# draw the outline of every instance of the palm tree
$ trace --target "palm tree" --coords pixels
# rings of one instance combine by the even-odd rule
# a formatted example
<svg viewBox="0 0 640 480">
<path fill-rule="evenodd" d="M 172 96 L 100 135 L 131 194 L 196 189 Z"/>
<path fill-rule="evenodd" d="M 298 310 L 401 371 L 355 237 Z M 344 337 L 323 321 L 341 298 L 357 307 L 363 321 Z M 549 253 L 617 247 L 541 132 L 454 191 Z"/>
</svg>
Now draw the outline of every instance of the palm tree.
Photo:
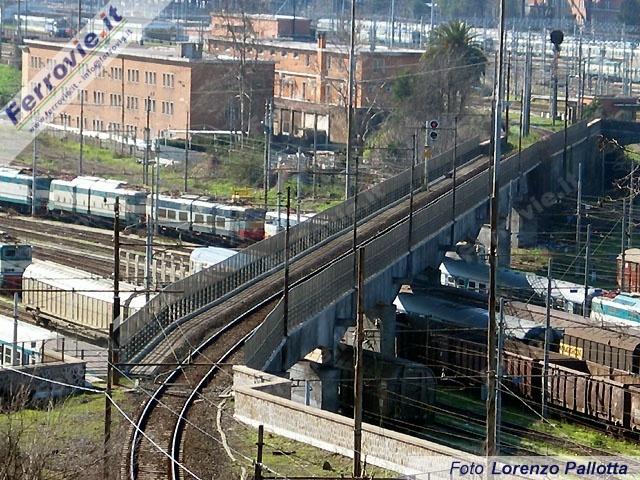
<svg viewBox="0 0 640 480">
<path fill-rule="evenodd" d="M 468 97 L 473 87 L 477 86 L 485 72 L 487 59 L 482 49 L 471 32 L 471 28 L 464 23 L 457 20 L 441 25 L 434 29 L 428 42 L 426 51 L 423 57 L 423 66 L 427 76 L 426 83 L 436 89 L 442 97 L 441 112 L 460 114 L 465 106 Z"/>
</svg>

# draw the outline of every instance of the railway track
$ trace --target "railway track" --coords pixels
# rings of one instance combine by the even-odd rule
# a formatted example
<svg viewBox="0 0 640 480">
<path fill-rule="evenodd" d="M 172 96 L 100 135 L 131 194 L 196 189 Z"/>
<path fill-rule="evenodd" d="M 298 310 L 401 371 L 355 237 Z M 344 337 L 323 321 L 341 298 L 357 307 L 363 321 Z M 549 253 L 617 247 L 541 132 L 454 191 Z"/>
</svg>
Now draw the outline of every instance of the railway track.
<svg viewBox="0 0 640 480">
<path fill-rule="evenodd" d="M 189 478 L 193 475 L 186 471 L 192 463 L 200 465 L 213 462 L 203 462 L 201 458 L 189 459 L 191 449 L 179 448 L 185 438 L 184 432 L 191 406 L 203 388 L 231 384 L 228 376 L 219 375 L 220 369 L 215 365 L 236 354 L 248 334 L 261 323 L 275 305 L 283 284 L 283 271 L 279 271 L 237 292 L 225 301 L 192 316 L 169 332 L 164 332 L 162 340 L 145 355 L 133 360 L 142 362 L 130 370 L 134 375 L 150 377 L 156 373 L 158 365 L 175 363 L 177 359 L 186 358 L 186 364 L 169 372 L 166 378 L 145 403 L 132 434 L 127 461 L 127 478 L 133 479 Z M 353 233 L 347 231 L 300 259 L 294 259 L 290 272 L 292 284 L 304 281 L 344 255 L 348 255 L 352 247 Z M 373 221 L 369 221 L 358 227 L 358 241 L 362 242 L 391 227 L 406 217 L 409 202 L 407 198 L 375 216 Z M 417 193 L 414 198 L 415 211 L 425 207 L 450 189 L 452 180 L 444 175 L 430 186 L 430 190 Z M 479 156 L 458 169 L 459 186 L 488 168 L 488 156 Z M 196 358 L 200 359 L 197 365 L 187 365 Z M 185 396 L 185 383 L 190 389 Z M 197 418 L 189 424 L 197 426 Z M 207 338 L 207 332 L 217 332 Z M 200 347 L 189 353 L 196 345 Z M 206 362 L 211 366 L 201 365 Z"/>
<path fill-rule="evenodd" d="M 172 370 L 144 404 L 142 411 L 132 432 L 127 463 L 128 467 L 127 478 L 143 480 L 191 478 L 189 451 L 182 448 L 185 428 L 189 425 L 198 425 L 189 419 L 190 408 L 205 387 L 224 389 L 231 383 L 228 372 L 221 372 L 225 367 L 218 364 L 229 362 L 236 357 L 245 340 L 259 324 L 267 313 L 275 306 L 276 300 L 272 298 L 263 302 L 257 307 L 222 327 L 204 341 L 183 361 L 181 366 Z M 196 365 L 190 363 L 198 359 Z M 162 453 L 160 449 L 164 450 L 167 454 Z"/>
</svg>

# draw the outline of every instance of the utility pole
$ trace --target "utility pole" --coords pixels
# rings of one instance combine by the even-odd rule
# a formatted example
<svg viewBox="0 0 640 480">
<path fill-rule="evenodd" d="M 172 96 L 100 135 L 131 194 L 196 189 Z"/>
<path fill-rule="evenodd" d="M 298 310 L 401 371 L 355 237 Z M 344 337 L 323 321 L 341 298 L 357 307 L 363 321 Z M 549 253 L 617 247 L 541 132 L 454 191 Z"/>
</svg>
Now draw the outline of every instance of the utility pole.
<svg viewBox="0 0 640 480">
<path fill-rule="evenodd" d="M 505 104 L 505 141 L 508 142 L 509 136 L 509 108 L 510 94 L 511 72 L 511 68 L 512 52 L 510 51 L 508 55 L 507 74 L 505 94 L 506 99 Z"/>
<path fill-rule="evenodd" d="M 80 104 L 80 125 L 79 134 L 80 138 L 79 139 L 80 143 L 79 158 L 78 170 L 80 177 L 83 173 L 83 153 L 84 139 L 83 135 L 84 123 L 84 90 L 80 90 L 81 101 Z"/>
<path fill-rule="evenodd" d="M 591 224 L 587 224 L 587 234 L 585 254 L 584 282 L 584 292 L 583 313 L 583 317 L 586 318 L 588 317 L 588 301 L 589 279 L 590 267 L 591 245 Z"/>
<path fill-rule="evenodd" d="M 357 154 L 355 157 L 355 177 L 354 181 L 355 185 L 353 214 L 354 218 L 353 223 L 353 231 L 352 248 L 353 254 L 356 255 L 357 243 L 357 236 L 358 214 L 358 178 L 359 158 Z M 355 255 L 354 258 L 354 275 L 356 275 L 356 266 L 355 262 L 356 260 Z"/>
<path fill-rule="evenodd" d="M 37 135 L 35 135 L 33 142 L 32 167 L 32 192 L 31 213 L 32 217 L 36 217 L 37 207 L 37 177 L 36 170 L 37 148 Z"/>
<path fill-rule="evenodd" d="M 355 28 L 356 12 L 356 1 L 351 1 L 351 28 L 350 37 L 349 60 L 348 93 L 347 110 L 347 142 L 346 159 L 345 182 L 345 200 L 349 198 L 350 194 L 350 169 L 352 158 L 353 139 L 354 105 L 355 69 L 355 38 L 356 32 Z"/>
<path fill-rule="evenodd" d="M 13 338 L 11 354 L 11 363 L 13 366 L 17 366 L 20 364 L 18 354 L 18 330 L 19 312 L 18 314 L 19 297 L 18 292 L 14 292 L 13 303 Z M 44 361 L 44 357 L 40 360 Z"/>
<path fill-rule="evenodd" d="M 284 250 L 285 248 L 284 262 L 284 276 L 283 299 L 283 337 L 285 340 L 282 350 L 282 370 L 286 372 L 287 360 L 286 362 L 287 355 L 286 344 L 288 337 L 289 298 L 289 260 L 290 254 L 289 250 L 290 236 L 290 214 L 291 192 L 291 187 L 287 185 L 286 221 L 285 235 Z"/>
<path fill-rule="evenodd" d="M 625 291 L 626 256 L 626 198 L 623 198 L 623 209 L 621 222 L 622 226 L 621 231 L 621 271 L 620 286 L 622 291 Z"/>
<path fill-rule="evenodd" d="M 143 179 L 144 185 L 149 185 L 149 173 L 150 153 L 151 149 L 150 142 L 150 121 L 151 101 L 151 97 L 147 95 L 146 116 L 145 139 L 145 149 L 143 163 Z"/>
<path fill-rule="evenodd" d="M 81 26 L 82 10 L 82 0 L 78 0 L 78 14 L 77 33 L 79 34 L 81 30 Z"/>
<path fill-rule="evenodd" d="M 112 386 L 114 373 L 113 365 L 114 361 L 114 324 L 116 320 L 120 315 L 119 272 L 120 253 L 119 230 L 119 197 L 116 197 L 114 207 L 114 222 L 113 226 L 114 240 L 114 292 L 112 310 L 112 321 L 109 325 L 107 371 L 105 399 L 104 438 L 104 478 L 109 478 L 108 453 L 108 448 L 111 432 L 111 420 L 112 416 L 111 407 Z"/>
<path fill-rule="evenodd" d="M 297 169 L 296 188 L 296 216 L 297 224 L 300 224 L 301 206 L 301 190 L 302 186 L 301 177 L 302 173 L 301 166 L 301 160 L 302 154 L 301 149 L 302 148 L 298 147 L 296 158 Z"/>
<path fill-rule="evenodd" d="M 457 160 L 457 139 L 458 119 L 457 114 L 454 118 L 454 148 L 452 164 L 452 219 L 451 236 L 451 240 L 450 244 L 455 246 L 455 236 L 456 214 L 456 192 L 457 168 L 456 164 Z"/>
<path fill-rule="evenodd" d="M 578 186 L 576 212 L 576 232 L 575 236 L 576 250 L 576 255 L 580 255 L 581 245 L 581 227 L 582 205 L 582 195 L 583 173 L 583 164 L 580 160 L 578 167 Z"/>
<path fill-rule="evenodd" d="M 255 465 L 254 474 L 254 480 L 262 480 L 263 453 L 264 440 L 264 426 L 259 424 L 258 429 L 257 454 L 257 457 Z"/>
<path fill-rule="evenodd" d="M 542 402 L 542 408 L 541 413 L 543 418 L 546 418 L 547 414 L 548 375 L 549 361 L 549 352 L 551 336 L 550 320 L 552 299 L 551 295 L 552 287 L 552 281 L 551 272 L 552 260 L 550 257 L 548 263 L 547 281 L 546 304 L 545 327 L 544 349 L 543 356 L 543 361 L 542 394 L 541 398 Z"/>
<path fill-rule="evenodd" d="M 282 201 L 281 180 L 281 172 L 280 165 L 278 165 L 277 172 L 277 223 L 278 228 L 277 230 L 279 233 L 282 229 L 281 222 L 281 205 Z"/>
<path fill-rule="evenodd" d="M 154 167 L 151 171 L 151 184 L 150 207 L 146 216 L 146 232 L 145 255 L 145 269 L 144 273 L 145 277 L 145 299 L 147 303 L 149 302 L 152 283 L 152 279 L 153 273 L 152 269 L 154 224 L 155 201 L 155 168 L 157 167 L 154 163 Z"/>
<path fill-rule="evenodd" d="M 414 201 L 414 183 L 415 169 L 417 162 L 418 136 L 416 131 L 412 137 L 413 144 L 411 165 L 410 186 L 410 209 L 408 235 L 408 251 L 411 252 L 412 242 L 413 219 Z"/>
<path fill-rule="evenodd" d="M 17 35 L 18 45 L 22 44 L 22 25 L 21 4 L 21 0 L 18 0 L 17 5 L 17 16 L 18 20 L 17 31 Z"/>
<path fill-rule="evenodd" d="M 498 224 L 499 198 L 499 167 L 501 156 L 501 116 L 503 92 L 504 35 L 505 27 L 505 0 L 500 0 L 500 16 L 498 62 L 497 68 L 498 72 L 496 80 L 494 121 L 493 130 L 493 165 L 492 192 L 490 200 L 490 218 L 491 236 L 489 262 L 490 271 L 489 288 L 489 316 L 487 338 L 487 393 L 486 412 L 487 416 L 486 431 L 486 457 L 493 457 L 496 453 L 496 356 L 496 326 L 497 274 Z"/>
<path fill-rule="evenodd" d="M 503 367 L 504 335 L 505 324 L 504 299 L 502 296 L 500 299 L 500 311 L 498 335 L 497 368 L 497 374 L 498 380 L 496 384 L 496 454 L 500 454 L 500 444 L 501 410 L 502 402 L 501 389 L 503 377 Z"/>
<path fill-rule="evenodd" d="M 314 125 L 313 148 L 313 159 L 312 166 L 313 164 L 312 185 L 312 197 L 315 201 L 316 195 L 316 180 L 317 158 L 317 130 L 318 118 L 317 114 L 314 114 Z"/>
<path fill-rule="evenodd" d="M 391 29 L 390 48 L 392 49 L 394 48 L 395 36 L 395 0 L 391 0 Z"/>
<path fill-rule="evenodd" d="M 189 146 L 190 124 L 190 115 L 187 110 L 186 116 L 187 120 L 186 121 L 185 144 L 184 149 L 184 192 L 187 193 L 188 191 L 188 172 L 189 150 Z"/>
<path fill-rule="evenodd" d="M 263 197 L 265 210 L 268 210 L 268 202 L 270 155 L 271 144 L 272 126 L 272 120 L 271 101 L 268 99 L 265 103 L 264 132 L 264 163 L 263 167 L 264 171 L 263 176 Z"/>
<path fill-rule="evenodd" d="M 155 156 L 155 199 L 153 215 L 154 219 L 154 230 L 156 234 L 160 234 L 159 213 L 159 201 L 160 179 L 160 140 L 161 139 L 157 138 L 155 144 L 156 155 Z"/>
<path fill-rule="evenodd" d="M 362 472 L 361 464 L 362 446 L 363 386 L 363 353 L 364 331 L 364 292 L 365 270 L 365 249 L 361 247 L 357 251 L 358 278 L 357 283 L 357 305 L 356 336 L 354 344 L 354 407 L 354 451 L 353 478 L 361 478 Z"/>
<path fill-rule="evenodd" d="M 567 73 L 565 87 L 565 109 L 564 118 L 563 141 L 563 170 L 562 174 L 564 175 L 567 170 L 567 166 L 568 156 L 567 157 L 568 149 L 568 86 L 569 78 Z"/>
</svg>

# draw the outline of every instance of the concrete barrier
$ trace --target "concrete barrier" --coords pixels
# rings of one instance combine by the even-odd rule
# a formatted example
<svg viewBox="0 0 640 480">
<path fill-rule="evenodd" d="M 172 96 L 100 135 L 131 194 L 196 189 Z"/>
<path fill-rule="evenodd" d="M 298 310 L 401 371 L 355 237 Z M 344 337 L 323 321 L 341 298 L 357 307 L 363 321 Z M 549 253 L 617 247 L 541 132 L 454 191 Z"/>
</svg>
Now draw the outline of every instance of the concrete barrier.
<svg viewBox="0 0 640 480">
<path fill-rule="evenodd" d="M 240 421 L 254 427 L 263 425 L 265 430 L 284 437 L 312 445 L 318 448 L 349 457 L 353 457 L 353 419 L 291 401 L 291 381 L 287 379 L 242 366 L 234 366 L 235 417 Z M 362 459 L 367 463 L 418 479 L 450 478 L 451 462 L 456 459 L 466 462 L 484 462 L 482 458 L 457 450 L 369 424 L 363 423 L 362 440 Z"/>
</svg>

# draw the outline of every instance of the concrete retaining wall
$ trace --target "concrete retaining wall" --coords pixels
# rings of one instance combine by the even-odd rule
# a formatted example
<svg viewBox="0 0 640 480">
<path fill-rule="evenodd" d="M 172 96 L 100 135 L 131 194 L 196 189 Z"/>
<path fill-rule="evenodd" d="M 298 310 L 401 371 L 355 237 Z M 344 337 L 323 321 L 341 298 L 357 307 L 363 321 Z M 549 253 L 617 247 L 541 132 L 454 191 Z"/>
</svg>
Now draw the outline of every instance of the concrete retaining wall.
<svg viewBox="0 0 640 480">
<path fill-rule="evenodd" d="M 28 400 L 36 401 L 67 396 L 75 392 L 73 388 L 58 384 L 54 382 L 75 386 L 85 386 L 86 362 L 81 360 L 65 356 L 65 362 L 59 361 L 50 363 L 10 367 L 11 369 L 0 367 L 0 399 L 5 400 L 21 391 L 25 391 Z"/>
<path fill-rule="evenodd" d="M 353 420 L 346 417 L 297 403 L 291 400 L 291 381 L 242 366 L 234 366 L 235 416 L 239 421 L 253 426 L 264 425 L 265 430 L 297 441 L 303 442 L 328 451 L 350 457 L 353 453 Z M 362 438 L 362 447 L 363 459 L 366 463 L 420 479 L 450 478 L 449 473 L 452 459 L 480 462 L 482 459 L 464 452 L 364 423 Z"/>
</svg>

